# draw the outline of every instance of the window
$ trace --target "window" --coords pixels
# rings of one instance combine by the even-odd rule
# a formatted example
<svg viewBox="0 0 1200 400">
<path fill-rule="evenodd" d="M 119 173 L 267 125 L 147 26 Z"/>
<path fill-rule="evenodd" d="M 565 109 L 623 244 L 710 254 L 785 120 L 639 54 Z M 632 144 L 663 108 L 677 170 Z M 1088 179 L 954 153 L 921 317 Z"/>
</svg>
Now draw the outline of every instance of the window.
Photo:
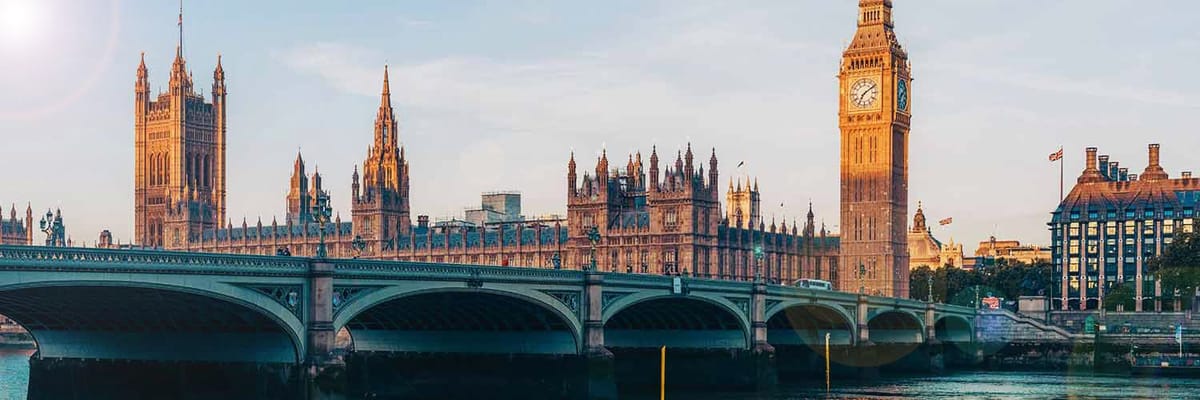
<svg viewBox="0 0 1200 400">
<path fill-rule="evenodd" d="M 1097 223 L 1095 222 L 1089 222 L 1087 226 L 1087 235 L 1090 236 L 1095 236 L 1098 234 L 1098 230 Z"/>
<path fill-rule="evenodd" d="M 1074 237 L 1080 236 L 1079 235 L 1079 224 L 1077 223 L 1071 223 L 1069 230 L 1069 236 Z"/>
<path fill-rule="evenodd" d="M 1164 218 L 1173 218 L 1174 216 L 1174 210 L 1169 208 L 1164 210 L 1163 214 Z"/>
<path fill-rule="evenodd" d="M 1111 236 L 1109 237 L 1116 236 L 1117 232 L 1117 223 L 1115 222 L 1108 222 L 1106 225 L 1106 235 Z"/>
<path fill-rule="evenodd" d="M 1184 217 L 1192 217 L 1194 213 L 1194 210 L 1191 208 L 1184 208 L 1183 213 L 1182 213 Z"/>
<path fill-rule="evenodd" d="M 1136 212 L 1132 210 L 1128 210 L 1127 212 L 1126 210 L 1125 217 L 1128 218 L 1135 218 L 1136 216 Z"/>
<path fill-rule="evenodd" d="M 1127 236 L 1131 236 L 1135 234 L 1135 222 L 1131 221 L 1126 221 L 1128 222 L 1125 222 L 1124 230 L 1124 234 Z"/>
<path fill-rule="evenodd" d="M 1078 211 L 1074 211 L 1070 213 L 1070 219 L 1073 220 L 1078 220 L 1080 216 L 1080 214 Z"/>
<path fill-rule="evenodd" d="M 1076 255 L 1079 253 L 1080 245 L 1079 240 L 1075 239 L 1074 239 L 1070 241 L 1070 245 L 1069 254 Z"/>
<path fill-rule="evenodd" d="M 1098 213 L 1095 211 L 1089 211 L 1088 216 L 1089 220 L 1094 220 L 1099 218 Z"/>
<path fill-rule="evenodd" d="M 1164 221 L 1164 223 L 1162 227 L 1162 233 L 1165 234 L 1172 234 L 1174 231 L 1175 224 L 1171 221 Z"/>
<path fill-rule="evenodd" d="M 1077 257 L 1073 257 L 1069 259 L 1069 264 L 1068 271 L 1071 273 L 1077 273 L 1079 270 L 1079 258 Z"/>
<path fill-rule="evenodd" d="M 1154 216 L 1154 210 L 1150 209 L 1146 209 L 1148 210 L 1144 210 L 1143 214 L 1144 218 L 1153 218 Z"/>
<path fill-rule="evenodd" d="M 1106 217 L 1109 219 L 1115 219 L 1116 217 L 1116 212 L 1111 210 L 1107 212 Z"/>
<path fill-rule="evenodd" d="M 1144 236 L 1153 236 L 1155 233 L 1155 225 L 1154 221 L 1150 220 L 1143 221 L 1143 227 L 1142 232 Z"/>
</svg>

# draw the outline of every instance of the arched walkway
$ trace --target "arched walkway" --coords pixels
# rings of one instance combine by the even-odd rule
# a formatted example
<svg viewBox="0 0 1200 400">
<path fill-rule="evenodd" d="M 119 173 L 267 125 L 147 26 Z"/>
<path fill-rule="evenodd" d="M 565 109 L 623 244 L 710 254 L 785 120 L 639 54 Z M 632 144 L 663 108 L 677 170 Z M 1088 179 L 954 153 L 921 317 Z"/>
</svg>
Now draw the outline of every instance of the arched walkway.
<svg viewBox="0 0 1200 400">
<path fill-rule="evenodd" d="M 277 315 L 244 299 L 179 287 L 132 283 L 125 285 L 59 282 L 52 285 L 25 285 L 0 288 L 0 312 L 26 328 L 39 344 L 38 357 L 45 358 L 181 361 L 297 363 L 301 353 L 300 339 Z"/>
<path fill-rule="evenodd" d="M 825 335 L 829 333 L 831 345 L 849 345 L 853 343 L 853 324 L 851 320 L 846 314 L 828 306 L 813 304 L 798 304 L 783 308 L 774 314 L 767 317 L 768 335 L 768 342 L 774 345 L 825 345 Z"/>
<path fill-rule="evenodd" d="M 409 352 L 422 353 L 524 354 L 577 354 L 579 345 L 577 335 L 567 317 L 545 304 L 513 294 L 475 290 L 452 290 L 451 289 L 402 294 L 374 304 L 349 317 L 344 325 L 352 337 L 355 351 Z"/>
<path fill-rule="evenodd" d="M 604 323 L 606 346 L 612 348 L 657 348 L 664 345 L 670 348 L 726 348 L 743 349 L 748 348 L 747 327 L 733 310 L 721 304 L 693 296 L 689 297 L 662 297 L 645 299 L 617 310 Z"/>
<path fill-rule="evenodd" d="M 868 321 L 869 335 L 869 341 L 878 344 L 895 344 L 906 343 L 919 344 L 924 341 L 922 322 L 914 315 L 901 311 L 886 311 L 874 316 Z"/>
<path fill-rule="evenodd" d="M 969 322 L 965 318 L 954 316 L 946 316 L 937 320 L 935 324 L 935 336 L 940 342 L 955 343 L 968 343 L 972 341 L 973 331 Z"/>
</svg>

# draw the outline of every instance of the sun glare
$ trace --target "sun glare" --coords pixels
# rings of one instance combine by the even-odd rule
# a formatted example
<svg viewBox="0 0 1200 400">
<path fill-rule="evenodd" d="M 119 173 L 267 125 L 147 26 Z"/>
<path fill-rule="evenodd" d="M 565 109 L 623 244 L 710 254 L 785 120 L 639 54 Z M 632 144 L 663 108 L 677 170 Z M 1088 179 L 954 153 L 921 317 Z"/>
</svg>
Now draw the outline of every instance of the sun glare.
<svg viewBox="0 0 1200 400">
<path fill-rule="evenodd" d="M 11 45 L 26 44 L 34 33 L 40 16 L 36 1 L 30 0 L 0 0 L 0 40 Z"/>
</svg>

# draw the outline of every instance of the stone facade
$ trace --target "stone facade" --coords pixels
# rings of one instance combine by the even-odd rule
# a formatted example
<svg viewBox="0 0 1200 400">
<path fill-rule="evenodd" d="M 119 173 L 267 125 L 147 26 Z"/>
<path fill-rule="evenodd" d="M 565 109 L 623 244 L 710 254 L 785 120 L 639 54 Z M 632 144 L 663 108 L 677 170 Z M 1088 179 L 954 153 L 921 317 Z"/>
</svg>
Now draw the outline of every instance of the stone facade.
<svg viewBox="0 0 1200 400">
<path fill-rule="evenodd" d="M 15 245 L 33 245 L 34 222 L 31 206 L 28 205 L 23 220 L 18 218 L 17 210 L 14 203 L 11 207 L 8 219 L 4 219 L 3 213 L 0 211 L 0 244 Z"/>
<path fill-rule="evenodd" d="M 167 91 L 152 98 L 144 54 L 138 67 L 135 88 L 135 241 L 141 245 L 155 247 L 182 247 L 189 238 L 218 227 L 225 216 L 225 174 L 226 94 L 224 72 L 218 55 L 214 73 L 210 102 L 194 90 L 192 74 L 188 71 L 181 47 L 177 47 L 176 57 L 172 65 Z"/>
<path fill-rule="evenodd" d="M 838 286 L 844 290 L 855 290 L 862 286 L 866 293 L 908 298 L 909 263 L 906 226 L 907 220 L 908 141 L 911 103 L 909 97 L 910 67 L 907 55 L 893 32 L 891 0 L 860 0 L 857 30 L 851 43 L 844 53 L 839 74 L 839 125 L 841 132 L 841 272 Z"/>
<path fill-rule="evenodd" d="M 685 152 L 678 153 L 673 165 L 660 166 L 657 148 L 651 150 L 648 169 L 644 168 L 641 152 L 630 156 L 624 169 L 610 168 L 606 151 L 598 158 L 594 173 L 585 172 L 579 180 L 574 156 L 569 160 L 567 182 L 569 240 L 567 246 L 573 268 L 588 265 L 591 260 L 587 232 L 594 227 L 602 237 L 596 248 L 597 268 L 604 271 L 661 274 L 685 274 L 724 279 L 747 280 L 760 276 L 771 282 L 788 283 L 799 278 L 832 279 L 837 269 L 838 239 L 827 234 L 824 228 L 817 234 L 811 206 L 803 233 L 795 225 L 758 222 L 752 226 L 745 220 L 722 218 L 720 211 L 717 158 L 714 150 L 708 162 L 708 172 L 696 162 L 690 144 Z M 750 192 L 733 189 L 732 193 L 753 194 L 753 204 L 757 202 L 758 190 L 746 188 Z"/>
<path fill-rule="evenodd" d="M 1022 245 L 1018 240 L 998 240 L 993 236 L 987 241 L 981 241 L 975 253 L 976 258 L 1006 259 L 1032 265 L 1041 262 L 1049 261 L 1053 258 L 1049 247 L 1033 245 Z"/>
<path fill-rule="evenodd" d="M 565 219 L 522 219 L 479 224 L 453 223 L 430 225 L 428 216 L 418 216 L 416 226 L 411 221 L 408 163 L 400 139 L 386 66 L 374 128 L 374 138 L 364 162 L 353 170 L 351 220 L 345 222 L 337 212 L 324 221 L 316 205 L 329 196 L 318 173 L 308 174 L 303 156 L 297 154 L 286 200 L 285 220 L 242 222 L 237 228 L 225 214 L 225 96 L 224 73 L 218 56 L 211 103 L 195 93 L 181 53 L 177 51 L 168 91 L 151 100 L 144 59 L 137 72 L 135 124 L 137 154 L 135 220 L 138 246 L 173 250 L 246 254 L 314 256 L 324 233 L 328 256 L 335 257 L 580 269 L 591 265 L 593 244 L 587 234 L 594 227 L 601 235 L 595 246 L 596 267 L 602 271 L 659 274 L 684 274 L 735 280 L 763 279 L 784 284 L 803 277 L 835 281 L 838 274 L 839 238 L 817 229 L 811 206 L 802 231 L 796 223 L 766 223 L 760 215 L 758 183 L 730 188 L 727 197 L 736 213 L 722 214 L 715 148 L 707 168 L 695 160 L 691 147 L 678 153 L 674 164 L 660 167 L 657 150 L 651 151 L 649 170 L 644 170 L 640 153 L 629 158 L 624 170 L 609 167 L 606 153 L 598 158 L 594 172 L 577 177 L 574 154 L 569 161 L 567 215 Z M 519 214 L 515 196 L 504 194 L 485 206 Z M 104 246 L 115 247 L 109 234 Z"/>
</svg>

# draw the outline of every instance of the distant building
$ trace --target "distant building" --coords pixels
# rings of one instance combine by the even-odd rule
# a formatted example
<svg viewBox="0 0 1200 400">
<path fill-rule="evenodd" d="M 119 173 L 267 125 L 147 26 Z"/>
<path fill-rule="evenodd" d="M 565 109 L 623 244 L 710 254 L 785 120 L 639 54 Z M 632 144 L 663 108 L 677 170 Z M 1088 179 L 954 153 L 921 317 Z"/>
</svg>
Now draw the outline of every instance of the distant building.
<svg viewBox="0 0 1200 400">
<path fill-rule="evenodd" d="M 1047 247 L 1034 245 L 1022 245 L 1018 240 L 998 240 L 993 236 L 986 241 L 981 241 L 974 255 L 979 258 L 1000 259 L 1006 259 L 1032 265 L 1037 263 L 1051 260 L 1052 256 L 1051 248 Z"/>
<path fill-rule="evenodd" d="M 518 222 L 523 220 L 521 204 L 521 193 L 514 191 L 501 191 L 497 192 L 486 192 L 481 195 L 481 204 L 479 208 L 465 210 L 465 221 L 477 226 L 492 223 Z"/>
<path fill-rule="evenodd" d="M 727 206 L 726 219 L 736 224 L 738 228 L 749 229 L 758 225 L 762 222 L 761 215 L 761 202 L 757 179 L 755 179 L 751 187 L 751 181 L 747 180 L 744 189 L 740 178 L 738 178 L 735 186 L 734 180 L 730 180 L 729 187 L 727 192 L 726 201 Z"/>
<path fill-rule="evenodd" d="M 679 152 L 673 163 L 661 163 L 656 148 L 651 151 L 648 168 L 643 168 L 641 152 L 631 155 L 624 168 L 610 168 L 606 151 L 597 159 L 594 172 L 583 172 L 582 178 L 578 178 L 574 155 L 568 164 L 567 186 L 569 235 L 567 246 L 570 257 L 563 262 L 576 269 L 591 263 L 588 230 L 596 229 L 602 239 L 596 246 L 596 267 L 605 271 L 625 271 L 658 274 L 690 274 L 721 279 L 749 280 L 759 276 L 771 282 L 787 283 L 799 278 L 813 278 L 833 281 L 837 274 L 838 238 L 828 235 L 824 227 L 817 233 L 811 205 L 804 228 L 760 221 L 752 226 L 746 220 L 755 216 L 753 212 L 734 213 L 732 219 L 722 217 L 719 191 L 717 158 L 714 150 L 707 163 L 695 160 L 690 144 L 684 152 Z M 754 196 L 748 198 L 751 204 L 758 198 L 756 189 L 751 189 Z M 727 199 L 738 199 L 737 193 Z"/>
<path fill-rule="evenodd" d="M 18 218 L 17 212 L 14 204 L 10 210 L 9 219 L 4 219 L 2 211 L 0 214 L 0 244 L 17 245 L 33 245 L 34 222 L 31 206 L 27 206 L 23 220 Z"/>
<path fill-rule="evenodd" d="M 1161 287 L 1145 269 L 1146 261 L 1162 252 L 1177 234 L 1194 232 L 1197 203 L 1200 198 L 1200 180 L 1185 171 L 1179 178 L 1170 178 L 1159 162 L 1159 144 L 1149 144 L 1148 164 L 1142 174 L 1130 174 L 1106 156 L 1097 157 L 1097 148 L 1086 148 L 1086 166 L 1071 191 L 1054 211 L 1049 224 L 1054 272 L 1061 284 L 1054 292 L 1055 298 L 1052 302 L 1053 309 L 1096 309 L 1103 303 L 1105 292 L 1122 283 L 1134 284 L 1136 310 L 1158 309 Z"/>
<path fill-rule="evenodd" d="M 958 268 L 965 268 L 965 261 L 962 249 L 962 245 L 953 241 L 944 244 L 935 238 L 927 225 L 922 206 L 918 202 L 918 207 L 913 219 L 913 225 L 907 235 L 909 256 L 909 270 L 924 266 L 935 269 L 947 266 Z"/>
</svg>

